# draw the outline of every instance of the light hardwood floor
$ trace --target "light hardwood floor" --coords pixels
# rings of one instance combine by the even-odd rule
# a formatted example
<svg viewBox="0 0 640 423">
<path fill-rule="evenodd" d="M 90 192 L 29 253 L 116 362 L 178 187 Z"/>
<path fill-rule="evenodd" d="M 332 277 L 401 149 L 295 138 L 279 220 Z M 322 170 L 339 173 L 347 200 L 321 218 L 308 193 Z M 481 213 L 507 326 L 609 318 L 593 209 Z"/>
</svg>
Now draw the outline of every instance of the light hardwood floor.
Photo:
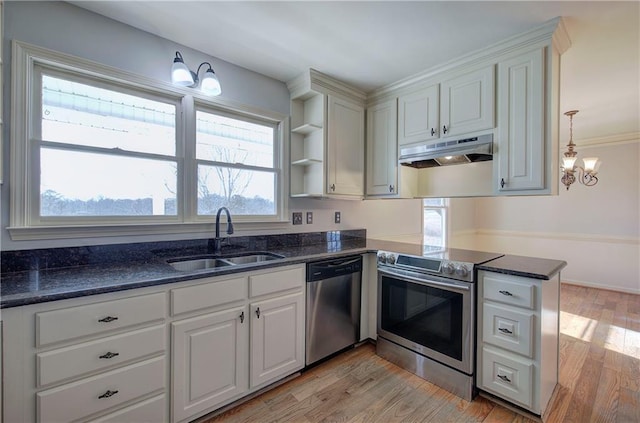
<svg viewBox="0 0 640 423">
<path fill-rule="evenodd" d="M 467 402 L 403 370 L 375 355 L 375 347 L 366 344 L 332 359 L 304 373 L 299 377 L 205 422 L 253 423 L 284 422 L 473 422 L 533 422 L 482 397 Z M 610 422 L 627 423 L 640 422 L 640 296 L 563 284 L 561 290 L 560 381 L 544 421 L 550 422 Z"/>
</svg>

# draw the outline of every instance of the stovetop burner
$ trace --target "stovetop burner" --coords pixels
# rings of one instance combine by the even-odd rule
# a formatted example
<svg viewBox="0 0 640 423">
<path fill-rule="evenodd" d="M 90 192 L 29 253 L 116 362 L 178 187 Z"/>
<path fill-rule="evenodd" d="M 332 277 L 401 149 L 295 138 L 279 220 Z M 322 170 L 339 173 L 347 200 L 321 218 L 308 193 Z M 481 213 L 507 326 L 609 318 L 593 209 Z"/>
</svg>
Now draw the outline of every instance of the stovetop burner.
<svg viewBox="0 0 640 423">
<path fill-rule="evenodd" d="M 384 267 L 421 273 L 426 274 L 431 274 L 447 278 L 470 282 L 474 282 L 474 267 L 503 256 L 503 254 L 485 252 L 452 248 L 448 249 L 435 249 L 429 246 L 425 246 L 423 256 L 383 251 L 378 251 L 378 265 Z"/>
</svg>

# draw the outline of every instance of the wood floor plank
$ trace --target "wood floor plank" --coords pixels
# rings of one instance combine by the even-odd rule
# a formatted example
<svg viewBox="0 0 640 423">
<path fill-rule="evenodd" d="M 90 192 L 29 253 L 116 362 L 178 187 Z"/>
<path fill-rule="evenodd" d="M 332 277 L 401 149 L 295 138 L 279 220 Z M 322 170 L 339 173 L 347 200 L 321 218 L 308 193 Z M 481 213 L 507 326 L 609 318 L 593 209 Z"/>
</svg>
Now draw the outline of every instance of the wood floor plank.
<svg viewBox="0 0 640 423">
<path fill-rule="evenodd" d="M 620 386 L 620 373 L 605 367 L 602 370 L 597 386 L 596 396 L 593 399 L 593 408 L 589 421 L 596 423 L 616 423 L 619 396 Z"/>
<path fill-rule="evenodd" d="M 640 393 L 637 391 L 633 391 L 625 388 L 621 388 L 620 391 L 619 406 L 617 412 L 617 423 L 635 423 L 640 422 Z"/>
</svg>

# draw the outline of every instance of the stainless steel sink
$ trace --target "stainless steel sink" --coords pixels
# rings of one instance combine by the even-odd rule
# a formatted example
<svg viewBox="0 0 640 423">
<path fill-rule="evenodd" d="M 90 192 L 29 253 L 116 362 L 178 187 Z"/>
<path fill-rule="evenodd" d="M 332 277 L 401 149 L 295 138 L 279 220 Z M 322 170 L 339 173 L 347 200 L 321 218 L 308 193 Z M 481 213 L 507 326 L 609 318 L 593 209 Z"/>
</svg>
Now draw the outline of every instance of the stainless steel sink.
<svg viewBox="0 0 640 423">
<path fill-rule="evenodd" d="M 274 253 L 262 253 L 258 254 L 253 254 L 240 256 L 230 257 L 226 257 L 222 259 L 235 265 L 239 265 L 246 264 L 263 262 L 281 258 L 283 258 L 283 256 L 272 254 Z"/>
<path fill-rule="evenodd" d="M 217 259 L 213 258 L 201 258 L 199 259 L 191 259 L 181 260 L 169 262 L 170 265 L 175 269 L 179 271 L 188 272 L 231 266 L 232 264 L 224 260 Z"/>
<path fill-rule="evenodd" d="M 278 254 L 267 252 L 254 252 L 229 256 L 221 256 L 193 257 L 168 260 L 168 264 L 178 271 L 187 272 L 192 272 L 218 268 L 222 268 L 232 266 L 240 266 L 264 262 L 284 258 L 284 256 Z"/>
</svg>

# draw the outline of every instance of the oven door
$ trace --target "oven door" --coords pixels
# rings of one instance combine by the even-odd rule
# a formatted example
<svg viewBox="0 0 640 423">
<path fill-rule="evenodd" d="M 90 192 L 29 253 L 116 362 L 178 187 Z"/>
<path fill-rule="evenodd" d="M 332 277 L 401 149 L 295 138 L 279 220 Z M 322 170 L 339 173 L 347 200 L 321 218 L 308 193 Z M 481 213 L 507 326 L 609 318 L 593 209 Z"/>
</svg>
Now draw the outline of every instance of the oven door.
<svg viewBox="0 0 640 423">
<path fill-rule="evenodd" d="M 378 300 L 377 333 L 382 337 L 469 375 L 473 375 L 474 365 L 473 361 L 474 319 L 475 314 L 474 301 L 475 284 L 402 270 L 389 270 L 378 268 Z"/>
</svg>

